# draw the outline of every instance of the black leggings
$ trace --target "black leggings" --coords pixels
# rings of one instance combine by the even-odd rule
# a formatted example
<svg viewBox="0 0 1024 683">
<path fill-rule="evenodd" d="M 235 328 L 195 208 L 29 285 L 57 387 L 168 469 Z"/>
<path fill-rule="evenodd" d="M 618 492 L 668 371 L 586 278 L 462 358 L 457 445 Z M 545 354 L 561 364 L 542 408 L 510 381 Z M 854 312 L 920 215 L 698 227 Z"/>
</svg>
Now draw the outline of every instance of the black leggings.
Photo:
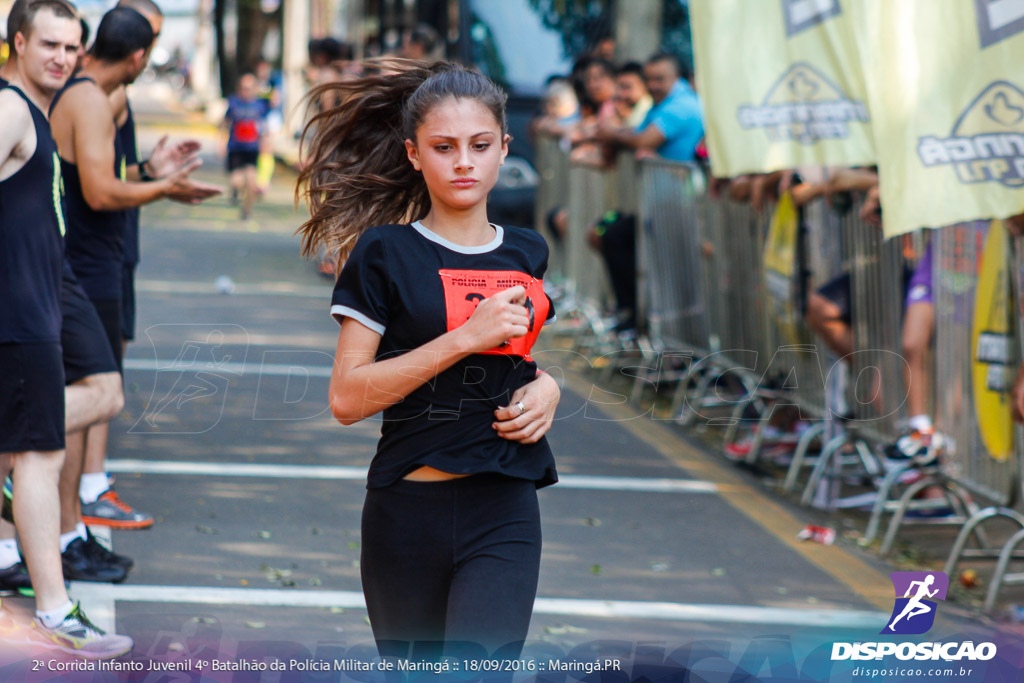
<svg viewBox="0 0 1024 683">
<path fill-rule="evenodd" d="M 517 657 L 526 637 L 536 594 L 541 548 L 540 516 L 534 482 L 492 474 L 483 474 L 435 483 L 401 480 L 385 488 L 368 489 L 362 516 L 361 576 L 371 624 L 380 655 L 429 659 L 439 657 L 444 643 L 449 643 L 449 653 L 491 655 L 500 648 L 502 657 Z"/>
</svg>

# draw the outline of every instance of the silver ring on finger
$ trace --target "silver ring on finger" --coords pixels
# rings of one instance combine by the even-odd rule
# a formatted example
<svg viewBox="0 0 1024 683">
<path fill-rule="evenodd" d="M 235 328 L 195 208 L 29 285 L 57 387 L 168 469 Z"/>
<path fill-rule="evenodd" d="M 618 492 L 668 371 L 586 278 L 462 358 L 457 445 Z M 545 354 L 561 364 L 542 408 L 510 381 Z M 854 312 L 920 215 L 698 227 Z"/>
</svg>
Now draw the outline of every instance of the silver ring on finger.
<svg viewBox="0 0 1024 683">
<path fill-rule="evenodd" d="M 519 409 L 519 413 L 520 417 L 522 415 L 526 412 L 526 408 L 522 401 L 517 401 L 515 405 Z"/>
</svg>

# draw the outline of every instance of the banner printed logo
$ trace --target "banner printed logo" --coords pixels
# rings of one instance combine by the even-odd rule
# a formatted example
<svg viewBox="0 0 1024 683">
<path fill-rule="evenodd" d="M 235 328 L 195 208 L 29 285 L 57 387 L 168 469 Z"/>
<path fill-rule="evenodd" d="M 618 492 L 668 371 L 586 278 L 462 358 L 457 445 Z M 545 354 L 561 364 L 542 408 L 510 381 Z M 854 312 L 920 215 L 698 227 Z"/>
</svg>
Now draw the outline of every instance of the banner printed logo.
<svg viewBox="0 0 1024 683">
<path fill-rule="evenodd" d="M 787 38 L 819 24 L 831 17 L 842 13 L 838 0 L 782 0 L 783 15 L 785 19 Z"/>
<path fill-rule="evenodd" d="M 983 49 L 1019 33 L 1024 31 L 1024 0 L 975 0 L 976 15 L 980 42 Z"/>
<path fill-rule="evenodd" d="M 969 105 L 956 122 L 949 137 L 924 136 L 919 139 L 918 154 L 925 168 L 952 164 L 961 183 L 997 182 L 1009 188 L 1024 188 L 1024 91 L 1008 81 L 997 81 L 992 83 Z"/>
<path fill-rule="evenodd" d="M 761 105 L 743 105 L 736 111 L 739 122 L 744 129 L 763 128 L 772 142 L 795 140 L 809 146 L 823 139 L 841 139 L 849 137 L 849 123 L 868 123 L 868 110 L 862 102 L 851 100 L 831 81 L 809 64 L 799 62 L 792 65 L 771 88 Z"/>
<path fill-rule="evenodd" d="M 937 607 L 935 600 L 945 600 L 949 582 L 948 576 L 942 571 L 927 572 L 903 571 L 890 574 L 895 590 L 896 599 L 892 613 L 886 626 L 880 633 L 885 634 L 918 635 L 926 633 L 933 626 Z"/>
</svg>

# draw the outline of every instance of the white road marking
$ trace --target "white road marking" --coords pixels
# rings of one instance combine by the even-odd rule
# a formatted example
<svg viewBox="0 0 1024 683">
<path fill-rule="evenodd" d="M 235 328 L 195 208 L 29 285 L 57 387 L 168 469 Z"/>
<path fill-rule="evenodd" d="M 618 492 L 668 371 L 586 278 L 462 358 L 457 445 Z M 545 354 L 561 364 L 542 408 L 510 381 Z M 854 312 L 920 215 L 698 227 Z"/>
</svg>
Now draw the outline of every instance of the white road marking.
<svg viewBox="0 0 1024 683">
<path fill-rule="evenodd" d="M 304 374 L 309 377 L 331 378 L 332 368 L 328 366 L 312 366 L 249 362 L 250 363 L 186 363 L 171 361 L 156 361 L 144 359 L 125 359 L 124 364 L 125 369 L 133 370 L 171 372 L 201 372 L 205 371 L 214 374 L 226 373 L 233 375 L 243 375 L 247 372 L 261 376 L 281 376 L 290 377 Z"/>
<path fill-rule="evenodd" d="M 876 628 L 889 616 L 880 612 L 851 610 L 845 608 L 825 609 L 812 609 L 730 605 L 550 598 L 536 598 L 534 610 L 536 614 L 607 618 L 630 618 L 688 622 L 734 623 L 832 628 Z M 366 609 L 362 592 L 348 591 L 230 588 L 179 586 L 118 585 L 94 583 L 74 583 L 71 588 L 76 597 L 89 605 L 113 601 L 247 606 Z"/>
<path fill-rule="evenodd" d="M 141 280 L 136 282 L 136 291 L 141 293 L 158 294 L 245 296 L 275 296 L 313 298 L 328 301 L 331 294 L 331 286 L 326 280 L 322 286 L 310 286 L 287 282 L 235 283 L 230 294 L 222 293 L 213 281 L 175 281 Z"/>
<path fill-rule="evenodd" d="M 366 480 L 367 468 L 360 467 L 204 462 L 154 461 L 127 459 L 113 459 L 107 461 L 107 471 L 114 473 L 162 474 L 194 476 L 254 477 L 296 479 Z M 717 486 L 711 482 L 680 479 L 616 477 L 562 474 L 556 488 L 708 494 L 717 492 Z"/>
</svg>

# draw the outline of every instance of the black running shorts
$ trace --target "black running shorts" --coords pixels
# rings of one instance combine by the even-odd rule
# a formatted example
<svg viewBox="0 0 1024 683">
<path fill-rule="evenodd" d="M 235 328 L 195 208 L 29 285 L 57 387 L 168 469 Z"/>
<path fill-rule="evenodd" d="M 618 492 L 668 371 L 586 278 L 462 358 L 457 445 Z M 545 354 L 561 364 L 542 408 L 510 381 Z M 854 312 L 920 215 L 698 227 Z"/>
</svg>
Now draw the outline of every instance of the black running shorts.
<svg viewBox="0 0 1024 683">
<path fill-rule="evenodd" d="M 123 360 L 121 299 L 91 299 L 104 330 L 107 341 L 115 359 L 117 371 L 121 372 Z"/>
<path fill-rule="evenodd" d="M 112 349 L 106 332 L 95 307 L 73 275 L 65 270 L 62 284 L 61 299 L 62 319 L 61 344 L 63 355 L 65 382 L 71 384 L 91 375 L 118 371 L 118 363 Z"/>
<path fill-rule="evenodd" d="M 121 335 L 124 340 L 134 340 L 135 334 L 135 318 L 136 310 L 134 277 L 136 265 L 129 263 L 123 264 L 122 285 L 121 314 L 122 319 L 121 326 Z"/>
<path fill-rule="evenodd" d="M 43 344 L 0 344 L 0 453 L 43 452 L 63 450 L 65 445 L 64 375 L 60 343 Z"/>
<path fill-rule="evenodd" d="M 259 151 L 229 151 L 227 158 L 227 165 L 228 171 L 235 171 L 250 166 L 255 168 L 258 164 Z"/>
</svg>

